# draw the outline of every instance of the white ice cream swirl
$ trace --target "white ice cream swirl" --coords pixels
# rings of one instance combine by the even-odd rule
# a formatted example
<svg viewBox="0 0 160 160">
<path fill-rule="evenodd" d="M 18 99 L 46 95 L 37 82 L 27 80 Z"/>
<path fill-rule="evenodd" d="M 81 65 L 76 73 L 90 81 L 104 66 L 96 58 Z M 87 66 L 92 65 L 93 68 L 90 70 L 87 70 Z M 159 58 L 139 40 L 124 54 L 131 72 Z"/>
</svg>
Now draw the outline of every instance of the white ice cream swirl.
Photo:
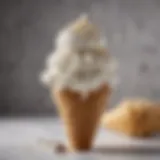
<svg viewBox="0 0 160 160">
<path fill-rule="evenodd" d="M 105 83 L 111 85 L 115 84 L 116 80 L 116 63 L 109 55 L 107 49 L 107 45 L 104 38 L 96 30 L 93 25 L 89 23 L 88 19 L 85 17 L 80 17 L 77 21 L 70 25 L 66 28 L 61 31 L 57 37 L 56 42 L 55 49 L 47 58 L 46 64 L 46 68 L 41 76 L 41 80 L 46 86 L 51 87 L 55 87 L 55 89 L 60 89 L 69 88 L 76 91 L 81 92 L 87 92 L 95 89 L 101 85 Z"/>
</svg>

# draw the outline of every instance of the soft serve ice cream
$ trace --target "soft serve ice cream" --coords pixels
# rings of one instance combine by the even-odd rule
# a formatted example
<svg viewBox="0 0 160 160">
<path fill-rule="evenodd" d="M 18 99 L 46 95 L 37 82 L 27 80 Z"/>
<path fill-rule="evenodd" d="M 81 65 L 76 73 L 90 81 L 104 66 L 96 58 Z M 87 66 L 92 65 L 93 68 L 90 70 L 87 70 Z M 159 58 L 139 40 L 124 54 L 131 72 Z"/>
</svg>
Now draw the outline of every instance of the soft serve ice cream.
<svg viewBox="0 0 160 160">
<path fill-rule="evenodd" d="M 56 103 L 57 108 L 61 117 L 63 120 L 65 129 L 68 139 L 70 149 L 75 150 L 87 150 L 91 149 L 93 141 L 99 121 L 104 109 L 107 105 L 110 95 L 110 89 L 115 80 L 115 71 L 116 67 L 114 61 L 110 56 L 107 49 L 107 45 L 104 38 L 94 26 L 88 19 L 87 17 L 82 16 L 72 23 L 71 23 L 59 33 L 56 40 L 55 49 L 48 57 L 46 63 L 46 68 L 41 76 L 42 82 L 49 88 L 53 102 Z"/>
<path fill-rule="evenodd" d="M 46 68 L 42 74 L 41 79 L 44 84 L 49 87 L 53 87 L 57 89 L 69 88 L 78 92 L 85 93 L 91 90 L 91 91 L 95 89 L 101 85 L 101 84 L 106 83 L 112 86 L 116 81 L 115 77 L 116 65 L 115 61 L 112 59 L 108 53 L 106 40 L 100 33 L 91 23 L 86 16 L 81 16 L 81 17 L 72 23 L 71 23 L 65 28 L 60 31 L 56 39 L 55 49 L 48 57 L 46 63 Z"/>
</svg>

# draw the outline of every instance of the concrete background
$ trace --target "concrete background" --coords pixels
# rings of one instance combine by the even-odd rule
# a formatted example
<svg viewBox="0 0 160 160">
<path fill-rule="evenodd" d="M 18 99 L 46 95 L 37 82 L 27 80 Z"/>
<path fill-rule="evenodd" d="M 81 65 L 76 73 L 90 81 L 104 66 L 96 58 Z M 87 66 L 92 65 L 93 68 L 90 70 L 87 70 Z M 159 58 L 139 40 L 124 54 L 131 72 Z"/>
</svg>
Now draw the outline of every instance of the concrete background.
<svg viewBox="0 0 160 160">
<path fill-rule="evenodd" d="M 113 94 L 110 107 L 111 107 L 125 97 L 133 97 L 138 96 L 152 98 L 156 100 L 160 98 L 160 34 L 160 0 L 74 0 L 1 0 L 0 3 L 0 83 L 0 115 L 43 115 L 50 114 L 55 115 L 56 113 L 51 101 L 48 95 L 48 91 L 43 88 L 39 83 L 38 76 L 44 65 L 44 59 L 53 48 L 53 40 L 56 32 L 66 24 L 68 20 L 72 20 L 78 16 L 81 12 L 87 12 L 99 26 L 104 33 L 108 37 L 109 43 L 109 47 L 111 54 L 118 58 L 120 67 L 119 72 L 121 82 L 115 93 Z"/>
</svg>

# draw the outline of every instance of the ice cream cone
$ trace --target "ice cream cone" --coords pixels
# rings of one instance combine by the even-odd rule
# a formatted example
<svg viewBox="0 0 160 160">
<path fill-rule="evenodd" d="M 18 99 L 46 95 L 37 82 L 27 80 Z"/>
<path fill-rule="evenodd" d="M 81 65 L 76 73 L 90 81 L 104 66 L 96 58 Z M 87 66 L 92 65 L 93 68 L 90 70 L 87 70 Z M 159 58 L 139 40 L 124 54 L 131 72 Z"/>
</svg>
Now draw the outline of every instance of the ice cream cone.
<svg viewBox="0 0 160 160">
<path fill-rule="evenodd" d="M 58 91 L 52 90 L 52 97 L 54 101 L 57 105 L 61 118 L 63 119 L 66 132 L 67 136 L 68 136 L 69 146 L 71 150 L 77 150 L 82 151 L 89 150 L 92 146 L 93 141 L 96 131 L 101 115 L 103 112 L 110 94 L 110 89 L 107 85 L 103 85 L 105 86 L 102 86 L 98 89 L 92 92 L 88 93 L 88 95 L 85 99 L 80 93 L 70 90 L 71 89 L 64 89 L 60 91 Z"/>
<path fill-rule="evenodd" d="M 116 79 L 116 68 L 114 64 L 114 60 L 109 55 L 105 39 L 96 28 L 94 24 L 86 17 L 82 16 L 72 23 L 69 23 L 69 25 L 60 31 L 56 39 L 55 47 L 55 51 L 52 57 L 49 57 L 49 61 L 47 61 L 46 69 L 43 73 L 41 78 L 43 83 L 51 89 L 51 93 L 53 100 L 56 104 L 60 114 L 64 122 L 65 129 L 68 137 L 69 143 L 69 147 L 73 150 L 89 150 L 92 146 L 94 136 L 96 132 L 97 125 L 99 124 L 99 121 L 105 107 L 110 94 L 110 88 L 114 87 L 114 83 Z"/>
</svg>

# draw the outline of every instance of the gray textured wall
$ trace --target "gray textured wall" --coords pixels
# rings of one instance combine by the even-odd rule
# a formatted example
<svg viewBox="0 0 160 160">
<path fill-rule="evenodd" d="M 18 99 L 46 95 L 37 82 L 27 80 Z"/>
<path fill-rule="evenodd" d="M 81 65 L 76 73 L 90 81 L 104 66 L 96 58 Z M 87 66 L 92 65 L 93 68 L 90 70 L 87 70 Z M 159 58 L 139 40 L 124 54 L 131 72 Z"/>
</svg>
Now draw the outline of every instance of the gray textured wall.
<svg viewBox="0 0 160 160">
<path fill-rule="evenodd" d="M 0 0 L 0 7 L 0 83 L 0 114 L 2 115 L 9 114 L 7 115 L 16 114 L 14 115 L 41 114 L 54 113 L 54 109 L 47 92 L 44 88 L 41 87 L 38 81 L 38 75 L 44 65 L 44 59 L 53 47 L 53 38 L 55 34 L 68 20 L 72 20 L 77 17 L 80 13 L 88 11 L 92 17 L 99 25 L 108 38 L 110 51 L 119 61 L 120 66 L 119 70 L 119 74 L 121 78 L 121 83 L 117 90 L 112 96 L 111 105 L 113 105 L 118 102 L 121 98 L 128 96 L 143 96 L 155 99 L 160 98 L 160 13 L 160 0 L 75 0 Z"/>
</svg>

